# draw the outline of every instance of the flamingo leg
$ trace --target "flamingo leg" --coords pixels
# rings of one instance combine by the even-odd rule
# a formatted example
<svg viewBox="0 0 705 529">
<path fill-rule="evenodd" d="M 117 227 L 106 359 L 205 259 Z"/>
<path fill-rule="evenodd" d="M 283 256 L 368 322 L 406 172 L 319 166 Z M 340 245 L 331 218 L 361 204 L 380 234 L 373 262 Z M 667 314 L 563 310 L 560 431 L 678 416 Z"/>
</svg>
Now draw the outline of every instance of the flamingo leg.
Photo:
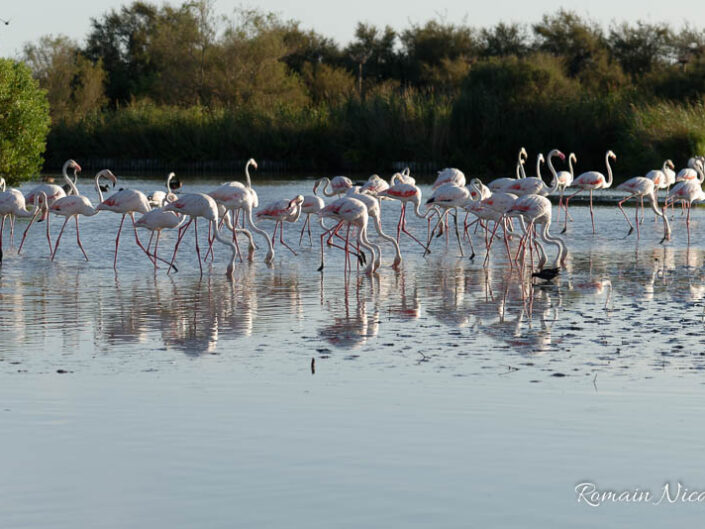
<svg viewBox="0 0 705 529">
<path fill-rule="evenodd" d="M 178 250 L 180 244 L 188 228 L 193 221 L 192 217 L 183 227 L 179 229 L 179 232 L 170 264 L 169 270 L 167 272 L 168 275 L 171 271 L 173 266 L 175 270 L 174 263 L 175 257 Z"/>
<path fill-rule="evenodd" d="M 640 230 L 639 213 L 639 209 L 635 207 L 635 220 L 637 235 L 637 240 L 641 239 L 640 238 Z M 641 197 L 642 211 L 642 217 L 641 222 L 643 222 L 643 196 Z"/>
<path fill-rule="evenodd" d="M 283 236 L 283 221 L 280 221 L 280 231 L 279 229 L 280 236 L 280 240 L 281 244 L 292 252 L 295 257 L 298 254 L 284 241 Z"/>
<path fill-rule="evenodd" d="M 402 226 L 403 221 L 405 212 L 405 202 L 402 202 L 401 208 L 400 215 L 397 227 L 397 243 L 399 243 Z"/>
<path fill-rule="evenodd" d="M 144 247 L 139 238 L 133 212 L 130 212 L 129 215 L 132 221 L 132 222 L 136 243 L 138 246 L 145 254 L 152 263 L 155 260 L 145 247 Z"/>
<path fill-rule="evenodd" d="M 595 234 L 596 233 L 594 217 L 593 202 L 593 191 L 591 188 L 590 193 L 590 211 L 592 224 L 593 234 Z"/>
<path fill-rule="evenodd" d="M 10 248 L 14 247 L 14 233 L 15 221 L 15 217 L 12 213 L 10 216 Z"/>
<path fill-rule="evenodd" d="M 155 272 L 158 267 L 157 264 L 158 247 L 161 231 L 162 230 L 156 230 L 157 236 L 155 242 L 154 251 L 154 255 L 155 259 L 154 262 L 154 266 Z"/>
<path fill-rule="evenodd" d="M 453 212 L 454 226 L 457 240 L 460 252 L 462 257 L 464 257 L 464 253 L 460 239 L 460 236 L 458 227 L 457 210 Z M 474 247 L 470 238 L 470 243 L 472 254 L 470 257 L 471 261 L 475 256 Z"/>
<path fill-rule="evenodd" d="M 310 213 L 307 217 L 307 231 L 310 245 L 312 246 L 312 234 L 311 230 Z"/>
<path fill-rule="evenodd" d="M 18 250 L 18 255 L 20 255 L 26 237 L 28 232 L 32 225 L 35 221 L 38 215 L 39 211 L 40 210 L 38 210 L 34 212 L 34 213 L 26 229 L 24 230 L 22 238 L 21 243 Z"/>
<path fill-rule="evenodd" d="M 148 243 L 147 248 L 148 252 L 150 250 L 154 235 L 154 231 L 151 231 L 150 237 Z"/>
<path fill-rule="evenodd" d="M 633 194 L 628 196 L 622 200 L 618 202 L 618 207 L 622 213 L 625 219 L 629 225 L 630 229 L 627 235 L 627 236 L 631 234 L 634 230 L 634 226 L 631 223 L 623 208 L 623 203 L 637 195 Z M 637 210 L 638 212 L 638 207 Z"/>
<path fill-rule="evenodd" d="M 565 209 L 566 215 L 564 221 L 564 228 L 561 233 L 566 233 L 567 229 L 568 219 L 568 213 L 569 201 L 583 190 L 581 189 L 572 194 L 565 198 Z"/>
<path fill-rule="evenodd" d="M 5 216 L 3 214 L 1 222 L 0 223 L 0 265 L 2 262 L 3 254 L 2 252 L 3 236 L 5 220 Z"/>
<path fill-rule="evenodd" d="M 275 224 L 272 236 L 272 247 L 274 247 L 276 242 L 276 236 L 277 228 L 279 224 L 280 221 L 276 220 L 278 221 L 275 221 Z"/>
<path fill-rule="evenodd" d="M 310 219 L 310 214 L 307 214 L 306 218 L 304 221 L 300 234 L 299 246 L 301 246 L 304 233 L 306 227 Z M 310 233 L 309 231 L 309 235 L 310 237 Z"/>
<path fill-rule="evenodd" d="M 81 242 L 80 238 L 79 229 L 79 219 L 77 214 L 75 217 L 77 243 L 83 254 L 87 262 L 89 260 Z"/>
<path fill-rule="evenodd" d="M 61 237 L 67 224 L 70 219 L 70 216 L 67 216 L 64 223 L 63 224 L 58 237 L 51 256 L 51 260 L 53 261 L 56 254 Z"/>
<path fill-rule="evenodd" d="M 119 245 L 120 236 L 126 214 L 123 214 L 122 217 L 120 225 L 118 231 L 115 244 L 114 266 L 114 270 L 117 271 L 117 261 Z"/>
<path fill-rule="evenodd" d="M 200 275 L 202 276 L 203 274 L 202 264 L 201 260 L 200 249 L 198 240 L 197 221 L 197 217 L 193 218 L 194 223 L 195 243 L 195 247 L 199 264 Z"/>
</svg>

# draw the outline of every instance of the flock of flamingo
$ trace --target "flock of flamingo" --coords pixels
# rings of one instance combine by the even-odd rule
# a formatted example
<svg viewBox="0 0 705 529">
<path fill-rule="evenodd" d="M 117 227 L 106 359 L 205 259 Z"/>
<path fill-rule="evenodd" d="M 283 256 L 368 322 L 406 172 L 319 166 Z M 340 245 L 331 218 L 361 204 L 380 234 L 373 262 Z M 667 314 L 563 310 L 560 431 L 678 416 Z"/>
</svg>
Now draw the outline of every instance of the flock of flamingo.
<svg viewBox="0 0 705 529">
<path fill-rule="evenodd" d="M 492 244 L 501 226 L 509 264 L 524 271 L 528 249 L 531 273 L 543 279 L 555 278 L 568 255 L 564 239 L 550 233 L 553 206 L 546 195 L 559 193 L 557 223 L 564 212 L 563 234 L 568 230 L 569 201 L 581 191 L 589 191 L 592 229 L 595 234 L 593 191 L 612 187 L 613 175 L 610 161 L 617 157 L 610 149 L 605 154 L 606 176 L 598 171 L 589 171 L 574 177 L 575 154 L 568 155 L 568 170 L 557 171 L 552 163 L 555 157 L 565 162 L 565 156 L 558 148 L 536 158 L 536 176 L 526 177 L 526 149 L 520 148 L 514 177 L 496 179 L 485 185 L 476 177 L 468 184 L 462 171 L 453 167 L 439 171 L 430 196 L 424 203 L 421 190 L 408 169 L 393 175 L 389 182 L 373 174 L 363 185 L 355 185 L 348 177 L 319 178 L 313 185 L 312 194 L 283 199 L 261 207 L 250 177 L 250 167 L 257 168 L 256 160 L 250 158 L 245 166 L 245 183 L 234 181 L 225 183 L 208 193 L 175 193 L 179 187 L 172 172 L 167 179 L 165 188 L 148 195 L 136 189 L 121 189 L 104 199 L 103 192 L 117 185 L 117 177 L 109 170 L 100 170 L 94 180 L 100 203 L 94 207 L 88 198 L 80 194 L 76 185 L 80 164 L 69 159 L 62 168 L 64 187 L 49 182 L 38 185 L 25 194 L 14 188 L 6 188 L 4 179 L 0 178 L 0 265 L 2 261 L 2 240 L 6 217 L 10 222 L 10 238 L 14 238 L 14 218 L 30 218 L 18 250 L 18 255 L 35 220 L 45 221 L 50 259 L 55 259 L 65 227 L 73 217 L 76 227 L 76 241 L 87 261 L 87 256 L 80 239 L 79 216 L 93 216 L 104 210 L 123 215 L 115 240 L 114 267 L 116 271 L 120 237 L 126 216 L 130 216 L 137 245 L 157 270 L 159 261 L 168 265 L 167 273 L 178 270 L 174 264 L 179 247 L 189 227 L 193 224 L 199 267 L 211 255 L 215 239 L 232 249 L 227 274 L 231 276 L 238 256 L 242 261 L 237 235 L 244 235 L 248 242 L 248 259 L 252 260 L 256 246 L 253 232 L 264 240 L 266 247 L 265 263 L 273 262 L 277 237 L 281 245 L 296 255 L 296 251 L 284 241 L 284 223 L 295 223 L 305 214 L 299 238 L 299 246 L 306 232 L 312 245 L 311 216 L 315 215 L 320 228 L 320 271 L 324 266 L 325 246 L 345 251 L 345 271 L 350 269 L 350 256 L 354 256 L 367 274 L 375 273 L 381 266 L 382 247 L 368 237 L 368 226 L 371 221 L 380 239 L 392 246 L 394 253 L 393 268 L 402 262 L 400 239 L 404 233 L 428 254 L 434 237 L 445 233 L 448 242 L 451 218 L 461 256 L 465 255 L 463 240 L 470 245 L 471 260 L 475 254 L 470 228 L 475 224 L 484 231 L 485 253 L 484 267 L 488 264 Z M 686 225 L 690 242 L 690 205 L 705 198 L 702 185 L 705 180 L 705 157 L 693 157 L 688 162 L 688 166 L 676 174 L 671 160 L 666 160 L 661 168 L 630 179 L 615 187 L 628 195 L 617 204 L 632 232 L 634 227 L 623 208 L 623 203 L 634 197 L 641 202 L 641 221 L 635 207 L 635 222 L 638 238 L 644 214 L 644 198 L 650 202 L 655 215 L 663 220 L 663 240 L 670 240 L 671 231 L 665 208 L 678 202 L 687 210 Z M 382 231 L 382 205 L 387 199 L 402 202 L 395 238 Z M 178 233 L 170 261 L 158 256 L 160 233 L 165 229 L 177 229 Z M 418 218 L 427 219 L 428 229 L 423 240 L 409 231 L 406 222 L 407 205 Z M 208 249 L 203 257 L 199 246 L 198 218 L 204 219 L 208 226 Z M 51 213 L 66 218 L 54 244 L 49 229 Z M 147 247 L 139 240 L 138 227 L 152 232 Z M 544 245 L 556 246 L 557 254 L 550 267 Z M 275 221 L 272 237 L 259 226 L 262 220 Z M 540 168 L 545 162 L 551 172 L 551 185 L 546 185 Z M 659 207 L 657 193 L 666 189 L 664 204 Z M 520 242 L 513 254 L 509 242 L 516 236 Z M 458 215 L 465 211 L 461 238 Z M 565 189 L 573 187 L 577 190 L 564 198 Z M 538 258 L 538 271 L 534 272 L 534 250 Z M 333 201 L 326 204 L 323 197 L 332 197 Z M 232 236 L 222 234 L 226 227 Z"/>
</svg>

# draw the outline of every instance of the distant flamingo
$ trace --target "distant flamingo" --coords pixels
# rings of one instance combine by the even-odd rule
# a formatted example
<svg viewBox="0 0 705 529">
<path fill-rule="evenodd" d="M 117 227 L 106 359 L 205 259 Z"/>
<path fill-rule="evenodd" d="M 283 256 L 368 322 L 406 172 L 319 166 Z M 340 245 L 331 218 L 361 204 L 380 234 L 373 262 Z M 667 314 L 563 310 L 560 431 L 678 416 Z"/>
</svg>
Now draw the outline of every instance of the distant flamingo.
<svg viewBox="0 0 705 529">
<path fill-rule="evenodd" d="M 557 187 L 560 191 L 556 223 L 560 222 L 560 216 L 561 208 L 565 209 L 565 214 L 569 215 L 566 207 L 563 203 L 565 189 L 572 185 L 574 178 L 574 172 L 573 163 L 577 163 L 577 156 L 573 153 L 569 153 L 568 159 L 569 171 L 562 170 L 557 172 L 554 178 L 557 180 L 557 185 L 552 185 L 552 187 Z"/>
<path fill-rule="evenodd" d="M 246 220 L 249 225 L 250 229 L 265 239 L 268 247 L 268 251 L 265 257 L 265 263 L 271 263 L 274 258 L 273 242 L 269 236 L 265 231 L 255 224 L 252 214 L 253 210 L 258 204 L 258 199 L 256 194 L 252 188 L 244 186 L 238 182 L 230 182 L 221 185 L 208 194 L 215 200 L 217 204 L 221 205 L 231 212 L 233 219 L 233 228 L 238 224 L 237 220 L 241 210 L 243 214 L 243 224 Z M 246 166 L 246 173 L 249 184 L 249 173 L 248 169 L 249 165 L 257 166 L 255 161 L 251 159 Z M 233 232 L 234 239 L 236 232 Z"/>
<path fill-rule="evenodd" d="M 636 176 L 630 179 L 617 186 L 616 189 L 628 192 L 630 194 L 622 200 L 618 202 L 618 206 L 629 225 L 630 229 L 627 235 L 633 233 L 634 227 L 629 220 L 623 208 L 622 204 L 632 198 L 640 198 L 643 202 L 643 198 L 646 197 L 650 200 L 652 208 L 657 216 L 661 216 L 664 221 L 664 235 L 661 241 L 670 240 L 670 226 L 666 215 L 658 209 L 657 202 L 655 181 L 645 177 Z M 635 206 L 635 220 L 637 228 L 637 240 L 640 236 L 639 222 L 639 209 Z"/>
<path fill-rule="evenodd" d="M 426 202 L 427 206 L 433 206 L 438 207 L 444 210 L 440 216 L 434 228 L 430 233 L 427 245 L 429 248 L 431 241 L 431 236 L 437 228 L 444 220 L 451 210 L 453 211 L 453 216 L 455 227 L 455 231 L 461 256 L 465 256 L 460 239 L 457 221 L 457 209 L 462 206 L 468 199 L 470 194 L 467 188 L 463 186 L 458 186 L 449 182 L 439 187 L 434 190 L 431 197 Z M 470 258 L 471 260 L 475 257 L 475 253 L 471 238 L 469 239 L 472 251 Z"/>
<path fill-rule="evenodd" d="M 67 194 L 62 187 L 53 184 L 44 183 L 34 187 L 25 197 L 26 203 L 33 203 L 36 193 L 45 193 L 48 207 L 57 199 L 63 197 Z M 78 194 L 77 188 L 67 173 L 68 169 L 73 169 L 75 180 L 77 173 L 81 171 L 80 165 L 72 159 L 68 159 L 64 164 L 62 168 L 62 175 L 71 190 L 70 194 Z M 43 214 L 39 221 L 46 220 L 46 235 L 50 251 L 53 255 L 53 250 L 50 233 L 50 220 L 47 209 Z M 29 229 L 34 221 L 34 217 L 28 225 L 24 232 L 20 246 L 17 254 L 21 253 L 22 248 Z"/>
<path fill-rule="evenodd" d="M 3 254 L 3 237 L 5 218 L 9 215 L 22 218 L 32 218 L 33 221 L 39 213 L 45 213 L 47 201 L 45 193 L 40 191 L 33 195 L 35 208 L 34 213 L 27 211 L 25 198 L 19 190 L 11 189 L 0 192 L 0 217 L 2 217 L 0 224 L 0 264 L 2 264 Z M 4 186 L 4 178 L 3 180 L 3 188 Z"/>
<path fill-rule="evenodd" d="M 301 195 L 297 195 L 296 197 L 290 200 L 280 200 L 269 204 L 265 206 L 260 210 L 256 212 L 256 218 L 263 220 L 275 220 L 275 226 L 271 241 L 275 241 L 277 227 L 280 227 L 280 240 L 281 244 L 291 251 L 294 255 L 298 254 L 283 240 L 283 222 L 287 222 L 294 223 L 298 221 L 301 213 L 301 208 L 305 198 Z"/>
<path fill-rule="evenodd" d="M 530 239 L 532 235 L 534 226 L 541 225 L 539 236 L 544 243 L 555 245 L 558 249 L 558 253 L 552 267 L 556 268 L 560 265 L 564 264 L 567 254 L 567 248 L 564 241 L 560 237 L 551 235 L 549 231 L 552 214 L 552 210 L 551 202 L 545 197 L 537 195 L 528 195 L 518 198 L 510 209 L 508 213 L 511 216 L 521 215 L 528 223 L 527 230 L 520 248 L 523 246 L 525 251 L 527 242 L 531 245 Z M 539 269 L 544 267 L 546 260 L 546 256 L 542 247 L 538 245 L 541 255 L 539 265 Z"/>
<path fill-rule="evenodd" d="M 314 185 L 314 193 L 315 195 L 319 186 L 323 185 L 322 191 L 325 196 L 330 197 L 342 195 L 348 191 L 353 185 L 352 181 L 348 177 L 342 176 L 336 176 L 331 179 L 327 177 L 323 177 L 317 180 Z M 327 191 L 330 186 L 331 191 Z"/>
<path fill-rule="evenodd" d="M 156 233 L 156 238 L 153 255 L 154 255 L 154 268 L 157 269 L 158 249 L 158 244 L 163 229 L 173 229 L 180 228 L 187 218 L 173 211 L 166 211 L 163 206 L 157 209 L 153 209 L 142 215 L 136 222 L 136 226 L 140 228 L 144 228 L 152 232 L 147 249 L 151 247 L 152 236 Z M 168 200 L 168 195 L 164 197 L 165 205 L 179 199 L 174 195 L 172 200 Z"/>
<path fill-rule="evenodd" d="M 464 187 L 466 184 L 466 178 L 463 172 L 456 168 L 446 168 L 438 172 L 438 175 L 432 187 L 434 190 L 445 184 L 451 183 L 457 186 Z"/>
<path fill-rule="evenodd" d="M 0 217 L 2 217 L 2 227 L 4 227 L 4 222 L 7 216 L 9 217 L 10 223 L 10 236 L 11 246 L 14 246 L 14 234 L 15 214 L 13 213 L 15 205 L 11 205 L 13 201 L 9 199 L 9 195 L 4 195 L 5 198 L 0 201 L 6 203 L 4 208 L 0 207 Z M 6 183 L 4 178 L 0 176 L 0 192 L 16 195 L 17 203 L 26 204 L 24 196 L 18 189 L 12 188 L 6 189 Z M 21 209 L 25 209 L 24 204 Z"/>
<path fill-rule="evenodd" d="M 595 171 L 590 171 L 583 173 L 573 181 L 573 187 L 577 187 L 581 189 L 566 198 L 565 207 L 567 212 L 569 200 L 584 190 L 589 190 L 590 194 L 590 210 L 593 232 L 595 234 L 595 229 L 593 203 L 593 191 L 599 189 L 607 189 L 613 184 L 613 176 L 610 164 L 610 159 L 617 160 L 614 151 L 608 150 L 605 155 L 605 161 L 608 175 L 606 179 L 602 173 Z M 562 233 L 566 233 L 568 218 L 566 214 L 564 229 Z"/>
<path fill-rule="evenodd" d="M 705 201 L 705 193 L 702 189 L 699 179 L 680 182 L 671 190 L 666 199 L 665 204 L 666 207 L 676 201 L 682 202 L 687 208 L 686 224 L 688 245 L 690 244 L 690 213 L 691 207 L 694 202 L 700 202 Z M 705 174 L 701 168 L 698 168 L 698 173 Z"/>
<path fill-rule="evenodd" d="M 61 238 L 67 223 L 73 216 L 76 224 L 76 235 L 77 243 L 87 262 L 88 258 L 80 239 L 78 215 L 93 216 L 97 214 L 98 210 L 94 208 L 90 200 L 86 197 L 79 194 L 75 194 L 59 198 L 49 207 L 50 211 L 60 216 L 64 216 L 65 220 L 60 231 L 55 244 L 51 259 L 53 261 L 57 253 Z M 95 179 L 95 188 L 98 193 L 100 203 L 103 199 L 100 183 L 100 178 L 105 178 L 112 182 L 113 186 L 117 183 L 117 179 L 110 170 L 105 169 L 97 173 Z"/>
<path fill-rule="evenodd" d="M 498 191 L 505 191 L 506 186 L 513 184 L 518 180 L 526 177 L 523 166 L 525 162 L 525 158 L 527 157 L 527 152 L 523 146 L 519 151 L 517 164 L 516 167 L 516 174 L 515 178 L 505 177 L 498 178 L 493 180 L 488 184 L 488 188 L 493 192 Z"/>
<path fill-rule="evenodd" d="M 363 202 L 366 206 L 368 211 L 368 218 L 372 220 L 379 237 L 385 240 L 392 245 L 395 252 L 395 257 L 391 268 L 396 268 L 402 263 L 402 258 L 399 245 L 394 238 L 383 232 L 381 221 L 381 210 L 378 199 L 360 192 L 359 186 L 355 186 L 345 195 Z M 375 265 L 375 269 L 379 268 L 381 264 L 379 260 Z M 381 251 L 376 257 L 381 260 Z"/>
<path fill-rule="evenodd" d="M 301 245 L 305 229 L 308 228 L 308 235 L 310 244 L 312 245 L 312 241 L 310 225 L 310 218 L 313 214 L 317 215 L 320 224 L 323 230 L 327 230 L 327 229 L 322 219 L 318 214 L 325 206 L 324 200 L 316 194 L 318 186 L 314 184 L 312 195 L 305 195 L 301 208 L 301 213 L 306 214 L 306 218 L 301 229 L 299 245 Z M 380 178 L 376 175 L 372 175 L 369 179 L 368 184 L 372 182 L 372 178 L 375 177 Z M 387 183 L 382 180 L 382 182 Z"/>
<path fill-rule="evenodd" d="M 126 215 L 129 215 L 132 221 L 136 243 L 153 263 L 154 259 L 140 241 L 137 231 L 134 214 L 139 213 L 144 214 L 151 210 L 147 197 L 141 191 L 130 189 L 124 189 L 115 193 L 108 198 L 102 201 L 96 208 L 96 210 L 104 210 L 114 212 L 122 215 L 122 217 L 115 241 L 114 270 L 117 271 L 117 261 L 120 236 Z"/>
<path fill-rule="evenodd" d="M 195 245 L 201 276 L 203 272 L 200 251 L 198 240 L 197 220 L 200 216 L 209 222 L 211 230 L 218 241 L 231 248 L 232 252 L 231 260 L 227 268 L 226 275 L 232 278 L 237 249 L 234 243 L 221 235 L 218 229 L 219 216 L 217 203 L 211 196 L 201 193 L 190 193 L 183 195 L 175 201 L 164 205 L 164 212 L 174 211 L 191 218 L 181 231 L 175 245 L 168 274 L 171 270 L 180 244 L 191 223 L 194 225 Z M 234 228 L 236 232 L 244 234 L 249 239 L 249 251 L 250 257 L 254 251 L 254 245 L 251 233 L 245 229 Z"/>
<path fill-rule="evenodd" d="M 176 200 L 177 196 L 172 192 L 175 190 L 181 189 L 182 185 L 180 182 L 173 182 L 176 177 L 174 172 L 170 172 L 167 178 L 165 186 L 167 191 L 157 190 L 153 191 L 147 198 L 151 207 L 157 208 L 163 206 L 167 201 L 170 202 Z"/>
<path fill-rule="evenodd" d="M 402 202 L 400 216 L 397 228 L 397 243 L 399 242 L 400 234 L 403 232 L 419 244 L 427 251 L 429 248 L 420 241 L 407 230 L 405 218 L 406 212 L 406 206 L 408 202 L 414 203 L 414 212 L 418 218 L 427 218 L 420 210 L 421 198 L 421 190 L 413 184 L 401 183 L 402 176 L 401 173 L 397 173 L 392 176 L 390 188 L 377 194 L 379 196 L 398 200 Z"/>
<path fill-rule="evenodd" d="M 370 252 L 371 257 L 364 271 L 368 276 L 374 272 L 376 263 L 380 262 L 381 259 L 376 257 L 375 250 L 381 254 L 381 248 L 368 240 L 367 236 L 368 212 L 366 205 L 358 199 L 348 196 L 336 200 L 322 209 L 320 213 L 321 217 L 329 217 L 358 228 L 357 233 L 357 244 Z M 324 267 L 324 253 L 323 240 L 328 233 L 321 234 L 321 262 L 318 270 L 321 271 Z M 347 254 L 349 245 L 348 239 L 346 237 L 345 249 Z M 346 256 L 344 272 L 347 271 L 347 256 Z"/>
<path fill-rule="evenodd" d="M 367 182 L 360 188 L 360 192 L 369 194 L 376 197 L 378 193 L 385 190 L 389 188 L 389 183 L 385 180 L 377 175 L 378 174 L 374 174 L 369 177 Z"/>
<path fill-rule="evenodd" d="M 503 191 L 522 196 L 531 194 L 546 195 L 556 191 L 558 184 L 556 178 L 556 171 L 552 164 L 552 157 L 557 156 L 563 160 L 565 159 L 565 155 L 559 149 L 552 149 L 547 156 L 547 162 L 550 170 L 553 176 L 553 185 L 549 188 L 542 179 L 540 169 L 544 159 L 542 154 L 538 155 L 536 167 L 537 177 L 529 177 L 521 179 L 512 184 L 505 187 Z"/>
</svg>

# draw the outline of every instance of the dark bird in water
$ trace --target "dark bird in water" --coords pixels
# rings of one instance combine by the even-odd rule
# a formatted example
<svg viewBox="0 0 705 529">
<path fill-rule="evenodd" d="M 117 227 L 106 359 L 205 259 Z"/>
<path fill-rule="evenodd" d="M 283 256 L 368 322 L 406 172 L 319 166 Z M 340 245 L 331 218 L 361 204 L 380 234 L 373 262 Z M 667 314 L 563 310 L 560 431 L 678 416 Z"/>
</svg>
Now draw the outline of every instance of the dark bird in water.
<svg viewBox="0 0 705 529">
<path fill-rule="evenodd" d="M 545 268 L 541 270 L 532 273 L 532 277 L 536 277 L 542 279 L 546 281 L 550 281 L 559 275 L 561 269 L 557 268 Z"/>
</svg>

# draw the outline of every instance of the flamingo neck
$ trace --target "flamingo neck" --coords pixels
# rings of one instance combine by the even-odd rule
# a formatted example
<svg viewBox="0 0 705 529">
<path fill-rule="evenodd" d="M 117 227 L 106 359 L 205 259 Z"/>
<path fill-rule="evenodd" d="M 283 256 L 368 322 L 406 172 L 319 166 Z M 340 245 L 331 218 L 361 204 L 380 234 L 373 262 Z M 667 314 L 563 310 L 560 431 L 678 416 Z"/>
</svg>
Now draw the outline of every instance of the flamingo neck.
<svg viewBox="0 0 705 529">
<path fill-rule="evenodd" d="M 543 161 L 542 157 L 540 155 L 538 158 L 537 156 L 536 169 L 536 175 L 539 180 L 542 180 L 541 171 L 541 165 Z"/>
<path fill-rule="evenodd" d="M 375 256 L 376 256 L 374 247 L 369 242 L 366 235 L 367 223 L 365 222 L 359 227 L 357 237 L 358 242 L 360 246 L 364 248 L 369 250 L 371 254 L 371 258 L 365 270 L 365 274 L 369 275 L 373 272 L 373 268 L 375 261 Z"/>
<path fill-rule="evenodd" d="M 99 181 L 100 179 L 100 174 L 97 174 L 95 178 L 95 187 L 99 197 L 99 203 L 102 203 L 104 199 L 103 196 L 102 190 L 101 190 Z"/>
<path fill-rule="evenodd" d="M 245 168 L 246 184 L 247 187 L 249 188 L 253 187 L 251 185 L 251 178 L 249 172 L 249 167 L 251 164 L 251 162 L 249 160 L 246 164 Z"/>
<path fill-rule="evenodd" d="M 552 181 L 552 185 L 549 189 L 549 193 L 554 193 L 557 189 L 559 184 L 558 179 L 557 173 L 552 163 L 552 158 L 556 154 L 552 152 L 548 157 L 547 163 L 553 178 Z"/>
<path fill-rule="evenodd" d="M 414 203 L 414 212 L 417 217 L 422 218 L 426 218 L 425 214 L 421 212 L 420 207 L 420 195 L 416 194 L 414 197 L 411 201 Z"/>
<path fill-rule="evenodd" d="M 70 188 L 69 194 L 79 195 L 78 189 L 75 184 L 75 181 L 70 178 L 67 172 L 68 170 L 68 163 L 65 163 L 62 169 L 62 173 L 65 180 L 68 184 Z M 74 179 L 77 179 L 77 174 L 74 170 Z"/>
<path fill-rule="evenodd" d="M 607 182 L 606 183 L 605 188 L 610 188 L 613 182 L 613 175 L 609 160 L 609 154 L 607 154 L 605 158 L 606 165 L 608 174 Z"/>
<path fill-rule="evenodd" d="M 569 171 L 571 175 L 571 178 L 575 177 L 574 176 L 573 159 L 574 157 L 572 152 L 569 156 Z"/>
<path fill-rule="evenodd" d="M 274 256 L 273 244 L 271 239 L 267 232 L 266 232 L 260 228 L 254 223 L 252 215 L 252 207 L 245 207 L 244 210 L 245 210 L 246 218 L 252 230 L 256 232 L 266 240 L 268 247 L 268 252 L 265 258 L 265 262 L 269 263 L 273 260 Z"/>
</svg>

